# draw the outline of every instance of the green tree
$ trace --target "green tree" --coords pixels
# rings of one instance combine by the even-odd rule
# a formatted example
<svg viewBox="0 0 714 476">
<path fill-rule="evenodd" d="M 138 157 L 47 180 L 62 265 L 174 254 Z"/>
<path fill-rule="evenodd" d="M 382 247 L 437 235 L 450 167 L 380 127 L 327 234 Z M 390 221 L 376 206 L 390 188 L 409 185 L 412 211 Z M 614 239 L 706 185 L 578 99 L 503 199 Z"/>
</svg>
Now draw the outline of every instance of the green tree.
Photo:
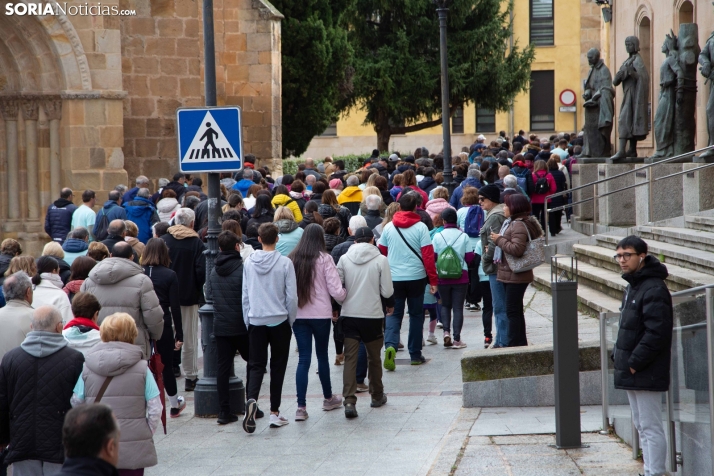
<svg viewBox="0 0 714 476">
<path fill-rule="evenodd" d="M 351 103 L 366 111 L 365 123 L 373 125 L 378 137 L 378 150 L 388 150 L 390 136 L 421 130 L 441 124 L 441 102 L 439 20 L 433 0 L 357 0 L 347 14 L 349 40 L 355 54 L 354 65 L 355 71 Z M 516 43 L 509 47 L 512 28 L 508 15 L 514 4 L 509 1 L 503 9 L 502 0 L 451 0 L 449 8 L 447 31 L 450 97 L 450 115 L 467 102 L 475 102 L 479 107 L 507 110 L 515 95 L 528 89 L 530 82 L 530 68 L 535 56 L 532 46 L 520 50 Z"/>
<path fill-rule="evenodd" d="M 282 122 L 283 156 L 300 155 L 306 150 L 313 137 L 320 134 L 333 122 L 337 120 L 341 108 L 341 104 L 350 88 L 352 51 L 347 39 L 347 31 L 339 26 L 342 14 L 351 8 L 353 0 L 277 0 L 272 3 L 285 17 L 282 23 Z"/>
</svg>

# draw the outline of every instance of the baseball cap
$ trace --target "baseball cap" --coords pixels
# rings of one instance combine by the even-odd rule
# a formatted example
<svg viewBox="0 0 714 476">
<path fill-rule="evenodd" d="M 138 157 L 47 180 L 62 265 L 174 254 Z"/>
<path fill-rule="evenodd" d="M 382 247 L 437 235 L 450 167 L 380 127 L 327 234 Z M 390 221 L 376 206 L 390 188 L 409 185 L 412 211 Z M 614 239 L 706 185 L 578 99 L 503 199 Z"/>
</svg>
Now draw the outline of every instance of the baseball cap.
<svg viewBox="0 0 714 476">
<path fill-rule="evenodd" d="M 354 239 L 356 243 L 366 243 L 370 241 L 375 237 L 372 231 L 369 227 L 362 227 L 358 228 L 354 234 Z"/>
</svg>

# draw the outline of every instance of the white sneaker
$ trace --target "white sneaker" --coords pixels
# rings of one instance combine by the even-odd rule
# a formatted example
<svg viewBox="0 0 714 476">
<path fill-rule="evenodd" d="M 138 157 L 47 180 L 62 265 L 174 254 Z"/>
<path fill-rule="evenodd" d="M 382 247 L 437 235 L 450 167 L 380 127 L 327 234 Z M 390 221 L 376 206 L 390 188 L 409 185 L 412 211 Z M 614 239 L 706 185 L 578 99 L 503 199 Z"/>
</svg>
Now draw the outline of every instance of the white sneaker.
<svg viewBox="0 0 714 476">
<path fill-rule="evenodd" d="M 280 415 L 276 415 L 272 413 L 270 415 L 270 427 L 273 428 L 277 428 L 289 424 L 289 422 L 286 418 L 279 414 Z"/>
<path fill-rule="evenodd" d="M 443 326 L 442 322 L 438 321 L 436 325 L 437 328 L 442 329 L 443 329 Z"/>
<path fill-rule="evenodd" d="M 465 342 L 461 341 L 454 341 L 451 348 L 454 349 L 461 349 L 467 347 L 467 345 Z"/>
<path fill-rule="evenodd" d="M 436 337 L 434 334 L 430 334 L 427 338 L 427 342 L 431 343 L 430 344 L 430 345 L 434 345 L 438 344 L 438 342 Z"/>
</svg>

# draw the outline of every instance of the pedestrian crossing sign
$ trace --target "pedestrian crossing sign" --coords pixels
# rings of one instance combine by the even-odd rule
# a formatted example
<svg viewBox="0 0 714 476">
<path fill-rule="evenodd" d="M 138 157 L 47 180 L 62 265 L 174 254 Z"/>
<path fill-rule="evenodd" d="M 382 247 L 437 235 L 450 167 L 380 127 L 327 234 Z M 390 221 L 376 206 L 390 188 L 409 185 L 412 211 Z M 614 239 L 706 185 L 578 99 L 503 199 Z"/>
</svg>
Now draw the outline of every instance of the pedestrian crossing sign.
<svg viewBox="0 0 714 476">
<path fill-rule="evenodd" d="M 234 172 L 242 169 L 243 159 L 241 124 L 241 109 L 235 105 L 224 107 L 182 108 L 177 109 L 177 121 L 179 161 L 180 171 L 186 173 L 217 172 Z"/>
</svg>

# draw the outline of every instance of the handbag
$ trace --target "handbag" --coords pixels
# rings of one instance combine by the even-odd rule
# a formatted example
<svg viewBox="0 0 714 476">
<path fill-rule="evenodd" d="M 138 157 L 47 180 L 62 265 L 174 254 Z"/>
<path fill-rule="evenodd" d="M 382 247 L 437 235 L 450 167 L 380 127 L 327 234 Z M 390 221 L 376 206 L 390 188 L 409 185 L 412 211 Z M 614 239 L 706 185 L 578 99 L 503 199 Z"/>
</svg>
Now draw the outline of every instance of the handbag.
<svg viewBox="0 0 714 476">
<path fill-rule="evenodd" d="M 157 384 L 159 391 L 162 404 L 162 409 L 161 420 L 164 430 L 164 435 L 167 432 L 166 423 L 165 387 L 163 379 L 163 373 L 164 365 L 162 362 L 160 354 L 156 351 L 156 341 L 150 340 L 151 354 L 149 361 L 148 366 Z"/>
<path fill-rule="evenodd" d="M 545 262 L 545 238 L 542 236 L 534 240 L 531 238 L 528 226 L 523 223 L 526 228 L 526 231 L 528 235 L 528 242 L 525 251 L 520 258 L 504 252 L 506 260 L 510 268 L 513 273 L 522 273 L 534 269 Z"/>
</svg>

